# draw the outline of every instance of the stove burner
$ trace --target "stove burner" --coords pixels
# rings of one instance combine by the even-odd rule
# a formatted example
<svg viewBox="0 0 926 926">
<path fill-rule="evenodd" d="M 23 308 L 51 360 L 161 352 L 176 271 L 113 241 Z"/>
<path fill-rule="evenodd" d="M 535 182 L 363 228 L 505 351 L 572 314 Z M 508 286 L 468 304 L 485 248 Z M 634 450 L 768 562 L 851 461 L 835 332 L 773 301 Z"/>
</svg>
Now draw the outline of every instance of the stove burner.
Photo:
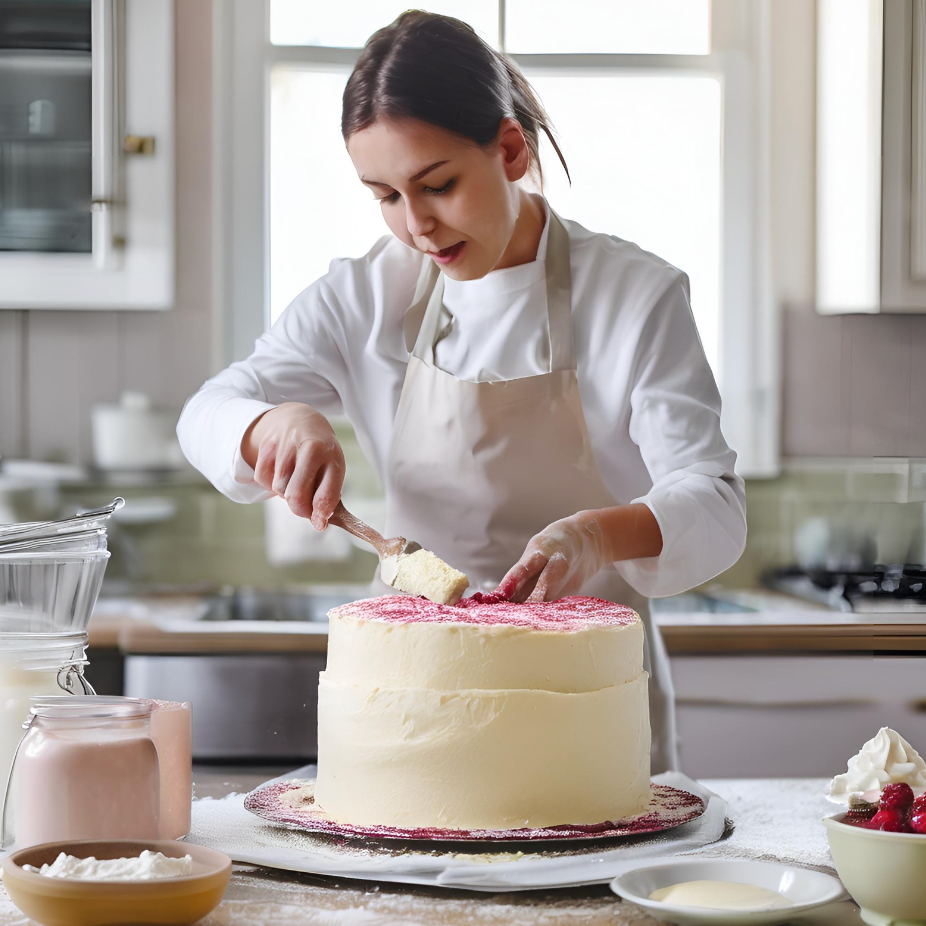
<svg viewBox="0 0 926 926">
<path fill-rule="evenodd" d="M 926 570 L 921 564 L 875 564 L 869 571 L 787 568 L 772 570 L 763 578 L 766 586 L 816 600 L 824 600 L 838 607 L 841 600 L 845 602 L 850 610 L 857 610 L 856 603 L 861 601 L 878 600 L 906 600 L 912 604 L 922 602 L 926 607 Z"/>
</svg>

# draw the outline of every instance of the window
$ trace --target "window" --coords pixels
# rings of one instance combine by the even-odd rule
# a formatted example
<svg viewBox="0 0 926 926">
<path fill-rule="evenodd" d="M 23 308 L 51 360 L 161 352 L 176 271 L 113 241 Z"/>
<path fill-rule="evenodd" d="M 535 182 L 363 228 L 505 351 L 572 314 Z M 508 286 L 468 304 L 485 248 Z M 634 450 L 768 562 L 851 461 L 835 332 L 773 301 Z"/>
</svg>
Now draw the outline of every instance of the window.
<svg viewBox="0 0 926 926">
<path fill-rule="evenodd" d="M 447 0 L 425 8 L 466 19 L 489 43 L 511 54 L 538 92 L 554 124 L 573 179 L 570 186 L 551 146 L 543 139 L 544 191 L 556 210 L 592 229 L 633 241 L 686 271 L 691 279 L 693 308 L 702 342 L 724 396 L 724 429 L 747 474 L 769 474 L 777 467 L 774 325 L 761 292 L 759 169 L 761 165 L 761 4 L 730 0 Z M 364 40 L 407 7 L 378 0 L 354 0 L 349 18 L 336 6 L 302 0 L 236 0 L 231 21 L 217 21 L 219 82 L 225 104 L 217 112 L 224 137 L 226 201 L 219 221 L 225 234 L 225 284 L 233 305 L 227 339 L 232 357 L 247 354 L 254 337 L 307 285 L 326 272 L 332 257 L 362 255 L 388 230 L 370 193 L 358 182 L 340 137 L 340 98 Z"/>
</svg>

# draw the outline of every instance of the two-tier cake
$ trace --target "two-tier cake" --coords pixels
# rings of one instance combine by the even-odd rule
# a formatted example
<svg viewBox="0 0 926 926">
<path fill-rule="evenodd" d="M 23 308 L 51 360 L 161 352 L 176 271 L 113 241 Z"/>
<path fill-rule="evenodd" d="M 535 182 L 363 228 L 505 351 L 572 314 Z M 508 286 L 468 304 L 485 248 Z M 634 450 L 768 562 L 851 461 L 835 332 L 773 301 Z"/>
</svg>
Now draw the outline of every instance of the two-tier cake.
<svg viewBox="0 0 926 926">
<path fill-rule="evenodd" d="M 320 677 L 318 711 L 318 777 L 314 796 L 319 807 L 334 820 L 344 823 L 458 829 L 501 829 L 599 823 L 641 813 L 650 802 L 650 730 L 641 618 L 631 609 L 595 598 L 569 597 L 553 602 L 514 604 L 479 594 L 452 607 L 402 595 L 363 600 L 334 609 L 330 614 L 327 670 Z"/>
</svg>

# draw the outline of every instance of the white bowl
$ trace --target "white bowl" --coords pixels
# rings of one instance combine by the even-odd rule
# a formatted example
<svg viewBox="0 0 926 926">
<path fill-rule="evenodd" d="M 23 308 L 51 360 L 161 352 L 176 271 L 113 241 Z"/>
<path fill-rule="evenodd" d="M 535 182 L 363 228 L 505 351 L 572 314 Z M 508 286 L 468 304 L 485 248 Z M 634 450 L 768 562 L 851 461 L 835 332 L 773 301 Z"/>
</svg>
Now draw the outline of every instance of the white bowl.
<svg viewBox="0 0 926 926">
<path fill-rule="evenodd" d="M 820 872 L 797 868 L 777 863 L 745 860 L 693 858 L 663 858 L 640 861 L 610 882 L 611 890 L 623 898 L 643 908 L 658 920 L 688 926 L 767 926 L 789 922 L 796 916 L 814 908 L 845 898 L 845 890 L 836 878 Z M 701 880 L 720 881 L 752 885 L 781 893 L 793 903 L 788 907 L 736 911 L 678 905 L 648 899 L 651 893 L 661 888 L 685 882 Z"/>
<path fill-rule="evenodd" d="M 860 907 L 862 919 L 872 926 L 926 926 L 926 834 L 885 832 L 847 825 L 842 822 L 844 812 L 823 819 L 836 869 L 846 888 Z"/>
</svg>

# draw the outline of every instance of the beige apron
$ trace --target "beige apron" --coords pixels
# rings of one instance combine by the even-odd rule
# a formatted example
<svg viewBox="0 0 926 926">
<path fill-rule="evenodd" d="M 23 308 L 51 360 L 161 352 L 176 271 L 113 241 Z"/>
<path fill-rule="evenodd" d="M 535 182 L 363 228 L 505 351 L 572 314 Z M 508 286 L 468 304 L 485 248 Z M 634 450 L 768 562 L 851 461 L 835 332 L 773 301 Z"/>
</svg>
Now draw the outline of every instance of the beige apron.
<svg viewBox="0 0 926 926">
<path fill-rule="evenodd" d="M 552 522 L 582 510 L 614 506 L 630 499 L 614 499 L 605 486 L 596 465 L 580 399 L 573 347 L 568 233 L 551 209 L 546 263 L 551 372 L 507 381 L 475 383 L 458 379 L 436 367 L 433 353 L 441 327 L 443 275 L 430 259 L 423 268 L 414 301 L 406 316 L 406 338 L 414 341 L 397 412 L 386 470 L 386 535 L 412 538 L 468 575 L 474 588 L 494 590 L 508 569 L 520 558 L 530 538 Z M 638 610 L 645 624 L 647 647 L 643 661 L 648 672 L 653 741 L 653 773 L 677 767 L 673 696 L 668 661 L 661 637 L 650 618 L 647 602 L 609 565 L 585 584 L 582 593 L 626 604 Z M 387 588 L 377 579 L 374 586 L 383 593 Z"/>
</svg>

